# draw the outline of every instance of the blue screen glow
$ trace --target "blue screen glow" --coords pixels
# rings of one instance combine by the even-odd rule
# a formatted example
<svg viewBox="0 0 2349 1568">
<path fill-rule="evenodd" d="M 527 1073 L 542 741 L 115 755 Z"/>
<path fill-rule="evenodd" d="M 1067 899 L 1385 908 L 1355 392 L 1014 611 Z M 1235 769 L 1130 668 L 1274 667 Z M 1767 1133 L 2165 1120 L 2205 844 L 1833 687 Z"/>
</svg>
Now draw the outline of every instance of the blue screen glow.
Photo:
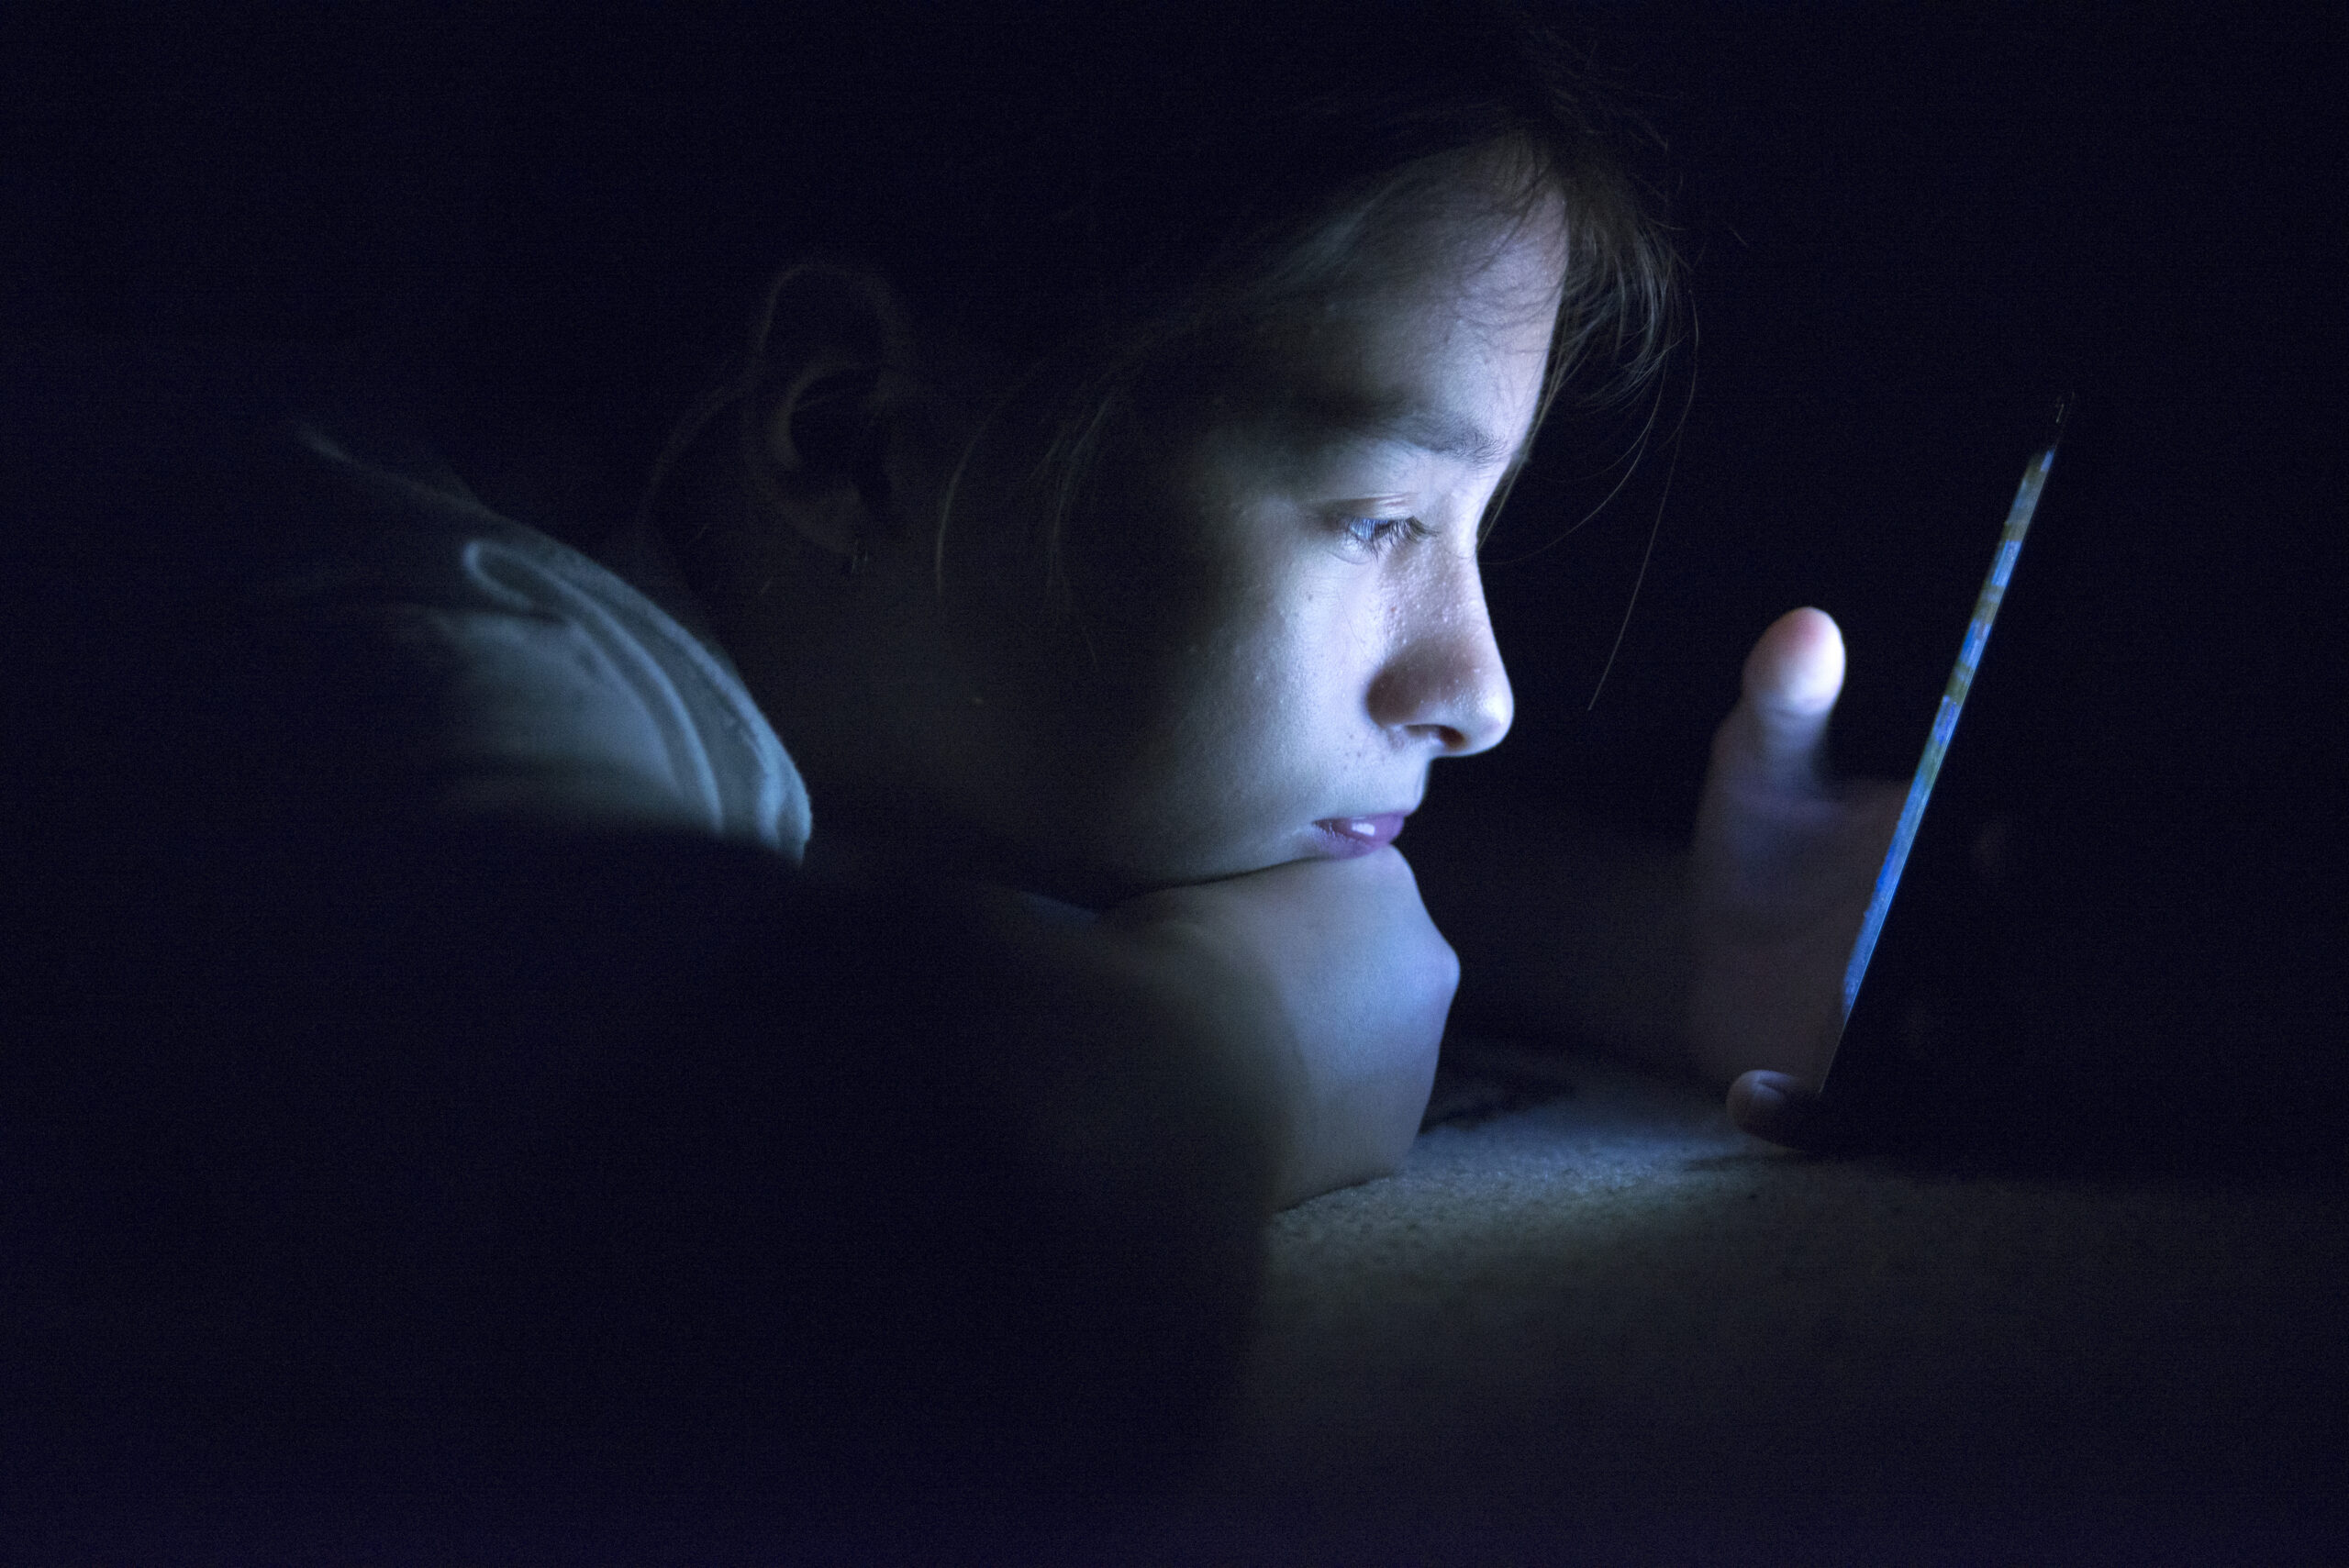
<svg viewBox="0 0 2349 1568">
<path fill-rule="evenodd" d="M 1876 879 L 1873 895 L 1850 957 L 1842 986 L 1842 1015 L 1849 1018 L 2010 576 L 2055 454 L 2063 422 L 2059 408 L 2057 436 L 2028 462 L 1987 575 L 1980 590 L 1962 647 L 1948 681 L 1893 839 Z"/>
</svg>

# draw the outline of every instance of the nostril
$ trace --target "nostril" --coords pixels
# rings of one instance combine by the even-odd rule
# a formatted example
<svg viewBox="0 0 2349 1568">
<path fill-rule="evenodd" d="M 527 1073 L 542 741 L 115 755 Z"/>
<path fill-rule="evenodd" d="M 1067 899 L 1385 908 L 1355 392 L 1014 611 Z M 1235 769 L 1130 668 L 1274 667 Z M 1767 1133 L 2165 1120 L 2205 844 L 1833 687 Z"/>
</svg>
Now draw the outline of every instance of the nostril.
<svg viewBox="0 0 2349 1568">
<path fill-rule="evenodd" d="M 1446 623 L 1450 635 L 1413 638 L 1397 643 L 1372 681 L 1366 695 L 1368 717 L 1398 740 L 1408 736 L 1414 746 L 1431 743 L 1433 755 L 1472 755 L 1491 748 L 1508 730 L 1513 710 L 1512 697 L 1488 627 L 1480 615 L 1472 625 L 1456 619 Z"/>
</svg>

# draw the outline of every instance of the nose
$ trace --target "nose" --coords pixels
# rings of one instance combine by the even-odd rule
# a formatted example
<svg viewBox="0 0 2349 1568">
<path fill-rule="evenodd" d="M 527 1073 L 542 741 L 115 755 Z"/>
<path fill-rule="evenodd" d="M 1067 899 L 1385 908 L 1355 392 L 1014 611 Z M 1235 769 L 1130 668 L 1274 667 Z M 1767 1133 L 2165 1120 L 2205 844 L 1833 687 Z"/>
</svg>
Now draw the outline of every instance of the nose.
<svg viewBox="0 0 2349 1568">
<path fill-rule="evenodd" d="M 1471 755 L 1492 748 L 1505 737 L 1514 718 L 1514 698 L 1497 643 L 1474 555 L 1448 553 L 1439 569 L 1411 588 L 1390 612 L 1392 635 L 1368 694 L 1369 715 L 1382 727 L 1433 741 L 1436 755 Z"/>
</svg>

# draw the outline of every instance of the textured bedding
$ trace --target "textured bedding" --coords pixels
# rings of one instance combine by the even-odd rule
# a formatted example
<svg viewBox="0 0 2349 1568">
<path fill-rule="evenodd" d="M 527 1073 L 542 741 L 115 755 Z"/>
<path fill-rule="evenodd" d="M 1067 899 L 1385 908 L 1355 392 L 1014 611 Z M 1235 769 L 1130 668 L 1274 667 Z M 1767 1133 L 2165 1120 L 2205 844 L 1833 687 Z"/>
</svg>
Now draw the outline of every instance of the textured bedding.
<svg viewBox="0 0 2349 1568">
<path fill-rule="evenodd" d="M 1832 1543 L 1959 1561 L 2015 1546 L 2191 1562 L 2256 1540 L 2281 1561 L 2321 1547 L 2342 1482 L 2349 1345 L 2349 1184 L 2338 1179 L 2130 1178 L 1913 1170 L 1792 1155 L 1735 1132 L 1714 1101 L 1601 1062 L 1487 1050 L 1463 1052 L 1403 1173 L 1305 1204 L 1276 1219 L 1232 1487 L 1301 1535 L 1440 1556 L 1477 1543 L 1565 1561 L 1610 1540 L 1724 1561 L 1806 1556 Z"/>
</svg>

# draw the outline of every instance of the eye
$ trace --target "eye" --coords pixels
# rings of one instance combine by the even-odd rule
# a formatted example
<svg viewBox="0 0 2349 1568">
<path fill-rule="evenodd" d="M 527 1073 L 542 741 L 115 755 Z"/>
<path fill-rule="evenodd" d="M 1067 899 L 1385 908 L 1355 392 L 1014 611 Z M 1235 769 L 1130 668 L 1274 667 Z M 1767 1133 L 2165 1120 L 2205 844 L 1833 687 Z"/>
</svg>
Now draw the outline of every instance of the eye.
<svg viewBox="0 0 2349 1568">
<path fill-rule="evenodd" d="M 1361 516 L 1346 516 L 1337 519 L 1338 526 L 1352 543 L 1373 554 L 1379 553 L 1397 543 L 1407 535 L 1416 535 L 1424 531 L 1419 520 L 1413 517 L 1378 517 Z"/>
</svg>

